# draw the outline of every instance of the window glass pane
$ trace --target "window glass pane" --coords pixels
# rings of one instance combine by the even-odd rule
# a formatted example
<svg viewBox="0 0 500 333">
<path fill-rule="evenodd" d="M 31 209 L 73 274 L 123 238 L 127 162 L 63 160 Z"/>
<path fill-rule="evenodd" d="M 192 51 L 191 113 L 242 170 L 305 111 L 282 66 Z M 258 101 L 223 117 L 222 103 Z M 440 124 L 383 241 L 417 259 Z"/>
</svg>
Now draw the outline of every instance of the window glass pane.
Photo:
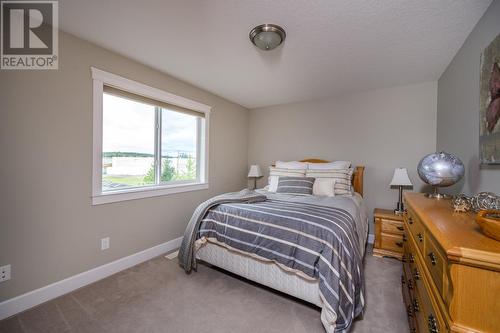
<svg viewBox="0 0 500 333">
<path fill-rule="evenodd" d="M 155 183 L 154 162 L 155 140 L 155 110 L 153 106 L 104 93 L 103 98 L 103 144 L 102 191 L 118 190 L 132 187 L 147 186 Z"/>
<path fill-rule="evenodd" d="M 197 180 L 197 144 L 198 138 L 197 127 L 198 117 L 191 115 L 168 110 L 162 109 L 162 140 L 161 152 L 162 156 L 161 171 L 161 182 L 184 181 L 190 181 Z"/>
</svg>

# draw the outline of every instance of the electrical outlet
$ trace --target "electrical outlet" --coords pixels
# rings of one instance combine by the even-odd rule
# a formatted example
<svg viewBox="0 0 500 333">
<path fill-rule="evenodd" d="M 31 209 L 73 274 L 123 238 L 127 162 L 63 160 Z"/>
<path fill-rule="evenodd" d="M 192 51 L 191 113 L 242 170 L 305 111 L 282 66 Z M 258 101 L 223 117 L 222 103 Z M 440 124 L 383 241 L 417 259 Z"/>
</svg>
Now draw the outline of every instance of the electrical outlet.
<svg viewBox="0 0 500 333">
<path fill-rule="evenodd" d="M 101 241 L 101 250 L 104 250 L 109 249 L 110 245 L 110 238 L 108 237 L 104 238 L 102 238 Z"/>
<path fill-rule="evenodd" d="M 11 265 L 0 266 L 0 282 L 6 281 L 11 279 Z"/>
</svg>

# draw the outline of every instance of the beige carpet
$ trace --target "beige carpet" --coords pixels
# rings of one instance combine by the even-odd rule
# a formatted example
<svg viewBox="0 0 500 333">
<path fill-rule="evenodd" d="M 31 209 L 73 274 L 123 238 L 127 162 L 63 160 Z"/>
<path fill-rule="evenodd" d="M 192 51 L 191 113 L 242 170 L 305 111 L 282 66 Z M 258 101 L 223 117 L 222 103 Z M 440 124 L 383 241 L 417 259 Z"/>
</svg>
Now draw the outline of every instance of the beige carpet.
<svg viewBox="0 0 500 333">
<path fill-rule="evenodd" d="M 201 264 L 197 272 L 187 276 L 178 266 L 176 260 L 168 260 L 162 256 L 144 263 L 0 322 L 0 332 L 170 332 L 174 333 L 207 332 L 292 332 L 325 333 L 319 318 L 319 309 L 315 307 Z M 367 254 L 365 261 L 365 271 L 367 298 L 366 312 L 363 319 L 355 322 L 352 332 L 398 332 L 409 332 L 400 289 L 401 262 L 391 259 L 379 259 Z"/>
</svg>

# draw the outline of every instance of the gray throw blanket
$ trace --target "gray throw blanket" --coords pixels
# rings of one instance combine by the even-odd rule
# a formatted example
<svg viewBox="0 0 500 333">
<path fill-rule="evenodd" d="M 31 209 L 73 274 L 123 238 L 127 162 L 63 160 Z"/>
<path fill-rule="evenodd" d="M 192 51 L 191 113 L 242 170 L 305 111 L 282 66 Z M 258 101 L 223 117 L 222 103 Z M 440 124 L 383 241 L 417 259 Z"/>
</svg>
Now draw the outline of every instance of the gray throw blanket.
<svg viewBox="0 0 500 333">
<path fill-rule="evenodd" d="M 187 226 L 179 252 L 178 256 L 179 260 L 179 265 L 189 274 L 193 268 L 196 269 L 196 262 L 194 254 L 194 243 L 196 240 L 197 231 L 198 231 L 202 220 L 208 211 L 210 209 L 215 206 L 226 203 L 252 203 L 261 202 L 267 200 L 266 196 L 250 190 L 246 189 L 242 191 L 222 194 L 209 199 L 198 206 L 194 212 Z"/>
</svg>

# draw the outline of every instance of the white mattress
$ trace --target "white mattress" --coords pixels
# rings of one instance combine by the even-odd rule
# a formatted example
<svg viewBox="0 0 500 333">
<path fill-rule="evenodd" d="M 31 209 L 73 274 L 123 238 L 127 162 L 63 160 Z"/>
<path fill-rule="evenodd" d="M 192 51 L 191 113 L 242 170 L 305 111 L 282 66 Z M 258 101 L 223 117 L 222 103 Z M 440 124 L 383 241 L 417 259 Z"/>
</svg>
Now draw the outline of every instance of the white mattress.
<svg viewBox="0 0 500 333">
<path fill-rule="evenodd" d="M 318 280 L 314 279 L 307 279 L 300 276 L 293 272 L 284 270 L 271 261 L 265 261 L 236 252 L 211 242 L 208 242 L 200 247 L 196 254 L 197 259 L 199 259 L 233 273 L 298 298 L 321 307 L 322 303 L 319 294 Z"/>
</svg>

